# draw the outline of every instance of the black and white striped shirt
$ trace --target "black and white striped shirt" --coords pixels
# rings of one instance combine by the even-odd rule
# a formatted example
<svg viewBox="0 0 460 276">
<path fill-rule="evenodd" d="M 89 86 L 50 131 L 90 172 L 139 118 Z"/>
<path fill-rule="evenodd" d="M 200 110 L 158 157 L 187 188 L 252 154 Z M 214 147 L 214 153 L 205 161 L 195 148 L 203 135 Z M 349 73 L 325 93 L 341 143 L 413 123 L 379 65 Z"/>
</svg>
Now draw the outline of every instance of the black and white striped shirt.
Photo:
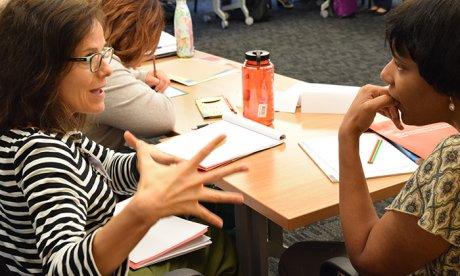
<svg viewBox="0 0 460 276">
<path fill-rule="evenodd" d="M 120 154 L 99 145 L 77 132 L 66 135 L 47 134 L 32 128 L 12 130 L 0 136 L 0 254 L 11 271 L 19 274 L 98 275 L 98 271 L 92 255 L 92 242 L 96 230 L 105 224 L 112 217 L 116 201 L 114 193 L 123 194 L 135 193 L 138 177 L 135 154 Z M 128 269 L 126 261 L 114 274 L 126 276 Z"/>
</svg>

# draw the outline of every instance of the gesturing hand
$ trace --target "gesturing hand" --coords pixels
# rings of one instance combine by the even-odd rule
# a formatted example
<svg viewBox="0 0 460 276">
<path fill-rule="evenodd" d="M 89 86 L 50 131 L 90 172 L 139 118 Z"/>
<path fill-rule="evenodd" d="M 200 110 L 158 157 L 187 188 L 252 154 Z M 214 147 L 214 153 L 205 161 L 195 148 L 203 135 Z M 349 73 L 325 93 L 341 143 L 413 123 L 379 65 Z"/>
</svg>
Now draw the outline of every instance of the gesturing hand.
<svg viewBox="0 0 460 276">
<path fill-rule="evenodd" d="M 341 133 L 347 133 L 356 136 L 358 136 L 367 130 L 372 123 L 377 112 L 381 113 L 383 115 L 390 118 L 398 129 L 403 129 L 399 114 L 397 107 L 398 102 L 393 98 L 392 98 L 388 92 L 388 87 L 384 87 L 372 85 L 366 85 L 361 88 L 344 117 L 340 129 Z"/>
<path fill-rule="evenodd" d="M 152 146 L 138 139 L 129 133 L 125 133 L 125 137 L 128 144 L 137 151 L 138 169 L 140 174 L 140 178 L 137 191 L 130 203 L 132 209 L 148 223 L 153 224 L 160 218 L 172 215 L 192 215 L 200 218 L 218 227 L 222 227 L 222 220 L 199 203 L 200 201 L 220 203 L 242 203 L 243 199 L 242 194 L 215 190 L 204 187 L 203 183 L 216 181 L 226 176 L 248 170 L 243 166 L 227 166 L 213 170 L 209 172 L 199 172 L 197 169 L 200 162 L 216 148 L 219 143 L 225 139 L 225 136 L 219 136 L 202 149 L 189 161 L 174 160 L 168 164 L 168 162 L 161 163 L 155 159 L 158 155 L 152 156 Z"/>
</svg>

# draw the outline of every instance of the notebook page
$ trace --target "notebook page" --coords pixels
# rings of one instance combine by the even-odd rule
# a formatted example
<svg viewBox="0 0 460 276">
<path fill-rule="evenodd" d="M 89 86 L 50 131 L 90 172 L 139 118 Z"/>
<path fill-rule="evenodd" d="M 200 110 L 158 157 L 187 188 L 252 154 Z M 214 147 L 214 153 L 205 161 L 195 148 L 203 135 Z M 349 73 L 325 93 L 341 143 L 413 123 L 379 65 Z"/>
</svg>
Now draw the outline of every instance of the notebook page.
<svg viewBox="0 0 460 276">
<path fill-rule="evenodd" d="M 202 148 L 219 135 L 224 134 L 227 136 L 224 142 L 218 147 L 200 163 L 200 167 L 206 170 L 245 156 L 283 143 L 283 140 L 274 139 L 229 122 L 222 120 L 204 127 L 172 138 L 155 146 L 159 149 L 164 152 L 184 159 L 189 160 Z"/>
<path fill-rule="evenodd" d="M 235 114 L 227 112 L 223 114 L 222 118 L 226 121 L 230 122 L 234 124 L 267 136 L 273 139 L 281 140 L 285 139 L 286 136 L 281 132 L 273 128 L 271 128 L 261 124 Z"/>
<path fill-rule="evenodd" d="M 417 165 L 388 142 L 383 139 L 381 147 L 373 164 L 368 164 L 368 160 L 378 139 L 382 138 L 375 134 L 371 133 L 364 133 L 360 138 L 360 155 L 361 161 L 366 178 L 371 178 L 390 175 L 394 175 L 414 172 L 417 168 Z M 309 139 L 302 140 L 299 144 L 305 152 L 309 155 L 328 177 L 332 182 L 339 182 L 339 171 L 338 144 L 337 133 L 332 133 L 319 138 Z"/>
</svg>

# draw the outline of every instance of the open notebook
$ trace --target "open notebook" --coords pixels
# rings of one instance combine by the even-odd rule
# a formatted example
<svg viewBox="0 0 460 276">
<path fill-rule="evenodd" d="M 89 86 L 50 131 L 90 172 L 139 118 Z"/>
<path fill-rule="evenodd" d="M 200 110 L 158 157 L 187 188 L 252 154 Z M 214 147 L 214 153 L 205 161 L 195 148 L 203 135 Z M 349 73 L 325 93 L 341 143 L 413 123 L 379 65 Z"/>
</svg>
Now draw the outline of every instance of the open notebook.
<svg viewBox="0 0 460 276">
<path fill-rule="evenodd" d="M 164 57 L 172 55 L 175 55 L 177 50 L 176 38 L 172 35 L 163 31 L 162 31 L 159 42 L 157 48 L 154 53 L 155 57 L 157 58 Z"/>
<path fill-rule="evenodd" d="M 383 138 L 373 133 L 363 133 L 360 138 L 360 155 L 365 177 L 370 178 L 408 173 L 414 172 L 418 166 L 411 160 L 387 141 L 383 139 L 379 152 L 372 164 L 368 164 L 367 161 L 372 153 L 377 140 Z M 336 131 L 318 138 L 306 139 L 300 142 L 299 145 L 313 160 L 321 169 L 332 182 L 339 182 L 338 140 Z"/>
<path fill-rule="evenodd" d="M 176 257 L 205 247 L 212 243 L 209 237 L 204 235 L 207 231 L 208 226 L 187 220 L 174 216 L 163 218 L 153 225 L 146 234 L 129 254 L 129 265 L 132 269 L 136 269 Z M 119 213 L 129 203 L 130 198 L 117 204 L 115 210 L 115 215 Z"/>
<path fill-rule="evenodd" d="M 223 134 L 227 136 L 225 141 L 200 163 L 200 168 L 204 170 L 210 170 L 216 167 L 233 161 L 256 152 L 263 150 L 282 144 L 284 141 L 285 135 L 274 129 L 255 122 L 237 115 L 230 113 L 225 113 L 220 121 L 211 124 L 207 126 L 172 138 L 156 145 L 159 150 L 186 160 L 190 160 L 195 154 L 217 136 Z"/>
</svg>

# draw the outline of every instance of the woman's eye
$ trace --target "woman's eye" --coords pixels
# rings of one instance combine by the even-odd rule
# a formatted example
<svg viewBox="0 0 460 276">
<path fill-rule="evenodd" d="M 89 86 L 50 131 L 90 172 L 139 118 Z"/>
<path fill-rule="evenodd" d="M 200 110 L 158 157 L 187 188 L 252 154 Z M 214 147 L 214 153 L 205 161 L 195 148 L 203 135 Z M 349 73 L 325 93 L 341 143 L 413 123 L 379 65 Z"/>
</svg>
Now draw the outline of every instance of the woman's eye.
<svg viewBox="0 0 460 276">
<path fill-rule="evenodd" d="M 396 69 L 399 71 L 403 71 L 404 68 L 402 66 L 395 62 Z"/>
</svg>

